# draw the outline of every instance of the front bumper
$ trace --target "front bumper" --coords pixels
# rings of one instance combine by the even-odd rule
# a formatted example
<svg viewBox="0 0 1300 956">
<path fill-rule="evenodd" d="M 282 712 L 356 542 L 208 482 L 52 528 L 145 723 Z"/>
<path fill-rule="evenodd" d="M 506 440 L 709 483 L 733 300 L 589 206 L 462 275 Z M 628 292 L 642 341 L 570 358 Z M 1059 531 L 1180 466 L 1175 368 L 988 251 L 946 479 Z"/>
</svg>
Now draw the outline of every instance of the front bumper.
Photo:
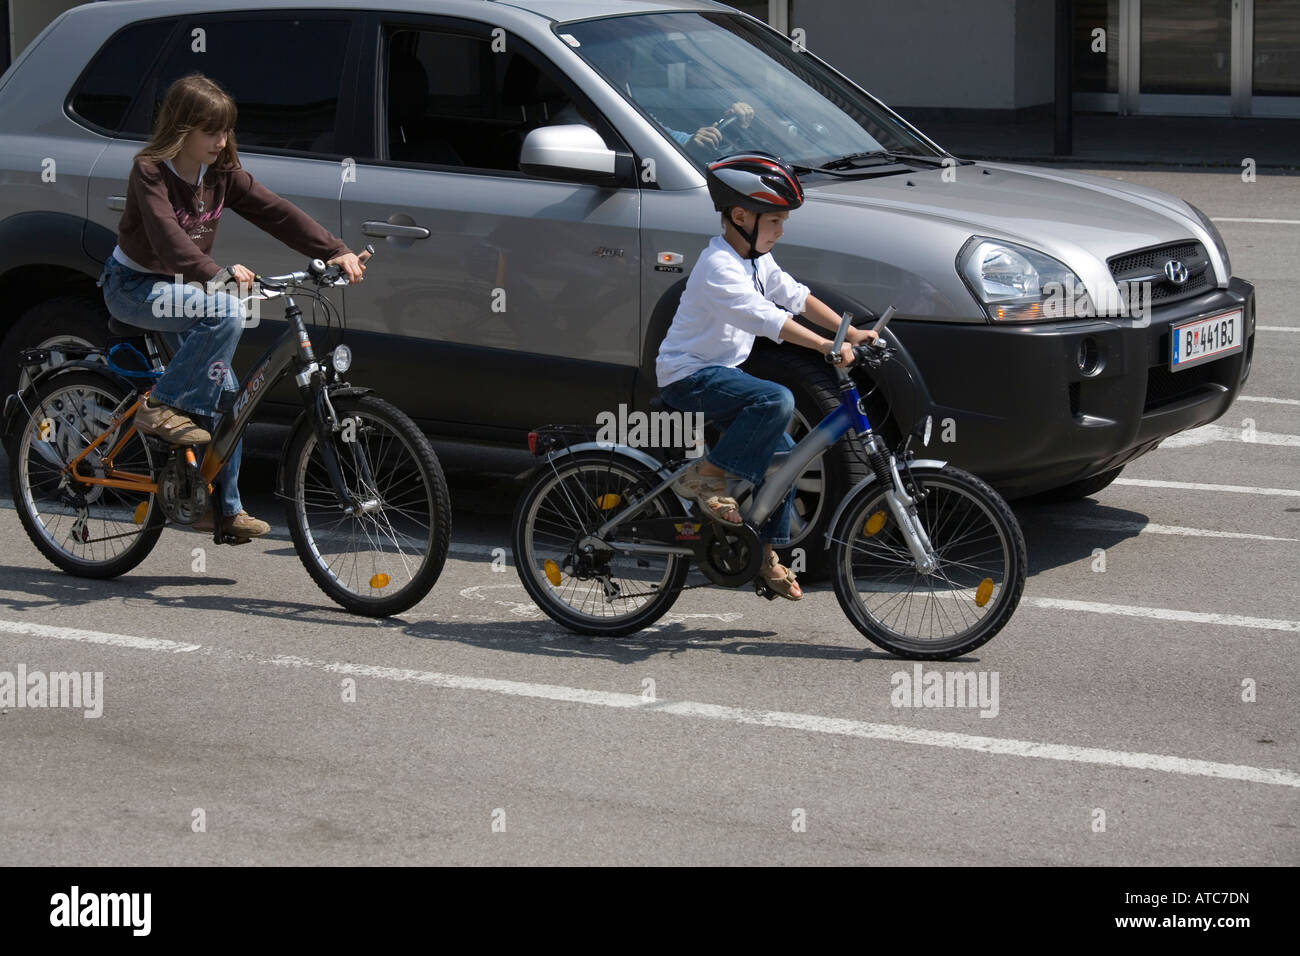
<svg viewBox="0 0 1300 956">
<path fill-rule="evenodd" d="M 1172 434 L 1212 422 L 1226 412 L 1248 377 L 1253 356 L 1255 324 L 1254 286 L 1234 277 L 1229 286 L 1154 311 L 1147 326 L 1128 319 L 1084 319 L 1030 326 L 964 325 L 900 322 L 899 336 L 921 367 L 934 399 L 937 444 L 931 451 L 986 479 L 1008 498 L 1030 495 L 1111 469 L 1148 452 Z M 1169 326 L 1236 308 L 1242 308 L 1245 345 L 1240 353 L 1174 373 L 1169 371 Z M 1078 365 L 1081 345 L 1095 358 L 1097 369 L 1087 373 Z"/>
</svg>

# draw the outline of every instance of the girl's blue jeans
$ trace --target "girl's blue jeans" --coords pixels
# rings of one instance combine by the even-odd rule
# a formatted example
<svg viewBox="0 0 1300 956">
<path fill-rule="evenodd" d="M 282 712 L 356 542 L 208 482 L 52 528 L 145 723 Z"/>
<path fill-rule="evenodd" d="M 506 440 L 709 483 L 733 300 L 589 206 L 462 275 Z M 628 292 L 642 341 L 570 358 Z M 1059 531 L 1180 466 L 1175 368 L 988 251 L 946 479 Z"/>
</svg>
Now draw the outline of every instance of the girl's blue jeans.
<svg viewBox="0 0 1300 956">
<path fill-rule="evenodd" d="M 786 432 L 795 408 L 792 392 L 782 385 L 754 377 L 736 368 L 720 366 L 709 366 L 660 389 L 663 402 L 683 412 L 703 413 L 705 419 L 725 430 L 720 440 L 705 456 L 710 463 L 757 486 L 761 482 L 774 453 L 795 447 L 793 440 Z M 787 545 L 794 494 L 792 487 L 782 505 L 774 511 L 760 530 L 761 539 L 773 545 Z"/>
<path fill-rule="evenodd" d="M 110 256 L 99 282 L 109 314 L 124 323 L 166 334 L 175 353 L 150 393 L 158 402 L 187 413 L 210 432 L 215 426 L 215 416 L 223 390 L 233 394 L 238 388 L 230 365 L 243 327 L 245 313 L 240 300 L 218 289 L 209 294 L 201 288 L 176 282 L 174 277 L 142 273 L 125 266 Z M 238 476 L 242 458 L 242 440 L 235 445 L 230 458 L 217 477 L 222 486 L 222 513 L 229 518 L 243 511 L 238 489 Z"/>
</svg>

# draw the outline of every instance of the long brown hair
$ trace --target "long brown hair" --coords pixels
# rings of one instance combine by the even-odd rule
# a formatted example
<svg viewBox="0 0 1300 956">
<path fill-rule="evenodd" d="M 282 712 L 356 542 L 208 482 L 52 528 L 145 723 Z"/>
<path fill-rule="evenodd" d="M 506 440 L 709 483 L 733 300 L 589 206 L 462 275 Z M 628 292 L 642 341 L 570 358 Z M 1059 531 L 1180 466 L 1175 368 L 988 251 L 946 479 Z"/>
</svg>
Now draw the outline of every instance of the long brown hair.
<svg viewBox="0 0 1300 956">
<path fill-rule="evenodd" d="M 199 73 L 192 73 L 173 82 L 164 96 L 149 140 L 134 159 L 157 163 L 174 158 L 181 150 L 186 135 L 195 128 L 210 132 L 228 130 L 227 144 L 210 168 L 218 170 L 240 168 L 233 131 L 237 118 L 237 109 L 232 98 L 219 84 Z"/>
</svg>

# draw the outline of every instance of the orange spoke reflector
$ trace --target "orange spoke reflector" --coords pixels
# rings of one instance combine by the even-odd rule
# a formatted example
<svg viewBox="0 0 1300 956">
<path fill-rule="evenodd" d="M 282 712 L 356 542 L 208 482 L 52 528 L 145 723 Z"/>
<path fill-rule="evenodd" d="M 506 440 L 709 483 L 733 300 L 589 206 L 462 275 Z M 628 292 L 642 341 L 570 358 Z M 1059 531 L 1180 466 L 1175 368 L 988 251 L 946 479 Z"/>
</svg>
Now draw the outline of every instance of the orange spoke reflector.
<svg viewBox="0 0 1300 956">
<path fill-rule="evenodd" d="M 390 578 L 387 574 L 379 573 L 372 576 L 369 583 L 371 588 L 380 589 L 387 587 L 390 582 Z"/>
<path fill-rule="evenodd" d="M 544 563 L 544 572 L 549 582 L 554 586 L 558 587 L 561 583 L 562 576 L 559 568 L 553 560 L 547 559 Z"/>
<path fill-rule="evenodd" d="M 887 519 L 884 511 L 878 511 L 869 517 L 864 526 L 864 534 L 868 536 L 874 536 L 882 529 Z"/>
<path fill-rule="evenodd" d="M 596 501 L 599 508 L 603 511 L 610 510 L 618 506 L 621 502 L 621 498 L 618 494 L 608 493 L 599 497 Z"/>
<path fill-rule="evenodd" d="M 975 601 L 977 607 L 984 607 L 988 602 L 993 594 L 994 586 L 993 582 L 991 578 L 986 578 L 981 581 L 976 590 Z"/>
<path fill-rule="evenodd" d="M 148 501 L 139 504 L 134 511 L 133 520 L 136 525 L 142 525 L 148 512 Z"/>
<path fill-rule="evenodd" d="M 50 442 L 53 437 L 54 426 L 51 419 L 47 418 L 40 422 L 38 429 L 37 440 L 44 442 Z"/>
</svg>

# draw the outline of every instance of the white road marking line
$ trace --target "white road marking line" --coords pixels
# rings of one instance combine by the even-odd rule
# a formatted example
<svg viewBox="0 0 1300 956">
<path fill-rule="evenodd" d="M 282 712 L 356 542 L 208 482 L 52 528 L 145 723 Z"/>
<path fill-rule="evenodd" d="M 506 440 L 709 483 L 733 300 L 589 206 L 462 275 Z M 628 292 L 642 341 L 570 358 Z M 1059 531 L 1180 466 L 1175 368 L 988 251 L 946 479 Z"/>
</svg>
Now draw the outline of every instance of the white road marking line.
<svg viewBox="0 0 1300 956">
<path fill-rule="evenodd" d="M 1230 427 L 1214 424 L 1208 424 L 1173 435 L 1162 442 L 1159 448 L 1164 449 L 1199 446 L 1214 442 L 1225 441 L 1253 444 L 1281 446 L 1300 446 L 1300 435 L 1294 435 L 1256 431 L 1247 440 L 1243 429 L 1239 427 Z"/>
<path fill-rule="evenodd" d="M 1219 222 L 1258 223 L 1277 224 L 1300 225 L 1300 220 L 1295 220 L 1264 218 L 1238 217 L 1212 217 L 1212 221 Z"/>
<path fill-rule="evenodd" d="M 1256 331 L 1281 332 L 1300 332 L 1300 327 L 1294 326 L 1272 326 L 1256 325 Z"/>
<path fill-rule="evenodd" d="M 1236 400 L 1237 401 L 1291 405 L 1295 405 L 1300 406 L 1300 399 L 1291 399 L 1268 397 L 1263 397 L 1239 395 Z"/>
<path fill-rule="evenodd" d="M 1282 537 L 1258 534 L 1212 530 L 1110 519 L 1078 517 L 1070 515 L 1047 515 L 1045 519 L 1054 524 L 1084 529 L 1092 529 L 1112 531 L 1126 531 L 1155 534 L 1289 542 L 1300 541 L 1300 538 Z"/>
<path fill-rule="evenodd" d="M 1208 624 L 1294 632 L 1300 632 L 1300 621 L 1251 617 L 1238 615 L 1188 611 L 1177 609 L 1112 604 L 1052 598 L 1022 597 L 1021 604 L 1040 608 L 1079 611 L 1104 614 L 1147 618 L 1165 621 Z"/>
<path fill-rule="evenodd" d="M 640 695 L 498 679 L 463 676 L 376 665 L 323 661 L 284 655 L 262 659 L 219 648 L 205 647 L 206 657 L 222 656 L 276 666 L 299 668 L 427 686 L 693 718 L 982 753 L 1126 768 L 1300 788 L 1300 773 L 1286 769 L 1222 763 L 1161 754 L 1133 752 L 931 730 L 798 713 L 748 709 L 691 701 L 647 700 Z M 124 636 L 50 627 L 44 636 L 145 649 L 165 649 L 140 643 L 123 643 Z M 0 621 L 0 631 L 35 634 L 22 622 Z M 134 641 L 188 647 L 174 642 L 135 637 Z"/>
<path fill-rule="evenodd" d="M 145 650 L 169 651 L 175 653 L 184 653 L 199 650 L 202 645 L 181 643 L 162 639 L 117 634 L 43 625 L 28 622 L 0 621 L 0 631 L 21 636 L 45 637 Z"/>
<path fill-rule="evenodd" d="M 1228 485 L 1130 478 L 1116 478 L 1113 484 L 1146 487 L 1251 494 L 1271 496 L 1300 497 L 1300 490 L 1291 489 Z"/>
</svg>

